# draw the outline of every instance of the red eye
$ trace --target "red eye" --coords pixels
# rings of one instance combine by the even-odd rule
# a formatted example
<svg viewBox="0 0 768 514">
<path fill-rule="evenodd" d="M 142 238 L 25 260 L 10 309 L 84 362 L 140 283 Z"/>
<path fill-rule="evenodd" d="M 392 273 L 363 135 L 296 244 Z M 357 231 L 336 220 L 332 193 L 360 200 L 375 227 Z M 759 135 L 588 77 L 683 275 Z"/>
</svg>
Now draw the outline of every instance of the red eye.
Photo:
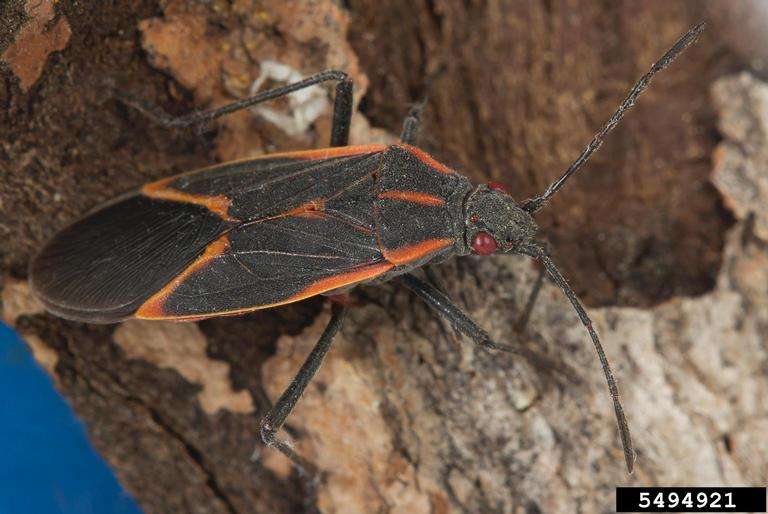
<svg viewBox="0 0 768 514">
<path fill-rule="evenodd" d="M 471 246 L 474 252 L 479 255 L 491 255 L 498 249 L 498 245 L 491 235 L 486 232 L 480 231 L 475 234 Z"/>
<path fill-rule="evenodd" d="M 487 185 L 490 190 L 508 193 L 507 189 L 503 184 L 496 182 L 489 182 Z"/>
</svg>

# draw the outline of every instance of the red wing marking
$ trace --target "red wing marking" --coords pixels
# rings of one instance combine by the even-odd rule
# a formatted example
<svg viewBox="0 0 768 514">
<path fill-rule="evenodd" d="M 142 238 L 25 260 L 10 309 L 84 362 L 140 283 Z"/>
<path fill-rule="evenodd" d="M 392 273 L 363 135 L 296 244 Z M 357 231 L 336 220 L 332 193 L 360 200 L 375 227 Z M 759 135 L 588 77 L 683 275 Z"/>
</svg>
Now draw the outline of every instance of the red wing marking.
<svg viewBox="0 0 768 514">
<path fill-rule="evenodd" d="M 387 145 L 379 144 L 336 147 L 299 151 L 295 151 L 267 154 L 255 158 L 256 160 L 261 159 L 286 158 L 304 160 L 324 160 L 339 157 L 351 156 L 377 153 L 386 150 Z"/>
<path fill-rule="evenodd" d="M 324 210 L 324 199 L 316 199 L 305 203 L 283 214 L 268 218 L 266 219 L 271 219 L 285 217 L 298 216 L 321 212 Z"/>
<path fill-rule="evenodd" d="M 447 238 L 442 239 L 433 239 L 427 240 L 411 245 L 392 250 L 385 250 L 382 252 L 387 260 L 394 265 L 399 265 L 406 264 L 454 243 L 453 239 Z"/>
<path fill-rule="evenodd" d="M 323 218 L 324 214 L 325 202 L 323 199 L 318 199 L 309 201 L 290 210 L 282 213 L 254 220 L 247 224 L 259 223 L 289 217 Z"/>
<path fill-rule="evenodd" d="M 417 147 L 403 143 L 399 143 L 398 146 L 412 154 L 428 166 L 439 172 L 448 174 L 455 173 L 455 171 L 443 164 L 439 162 L 430 155 Z"/>
<path fill-rule="evenodd" d="M 224 254 L 229 246 L 229 237 L 225 234 L 208 245 L 203 253 L 191 264 L 160 290 L 144 302 L 135 313 L 134 317 L 142 319 L 166 319 L 174 316 L 168 316 L 164 311 L 164 304 L 166 300 L 180 284 L 196 271 L 203 268 L 214 259 Z"/>
<path fill-rule="evenodd" d="M 159 293 L 146 302 L 134 316 L 143 319 L 162 319 L 180 321 L 195 321 L 218 316 L 231 316 L 292 303 L 335 289 L 350 285 L 377 277 L 392 269 L 395 265 L 388 263 L 378 263 L 364 266 L 351 271 L 337 274 L 314 282 L 301 291 L 289 297 L 282 301 L 270 304 L 252 306 L 244 308 L 201 315 L 186 315 L 177 316 L 165 314 L 162 309 L 162 304 L 165 299 L 165 295 L 152 305 L 148 305 Z M 175 287 L 176 281 L 188 271 L 186 270 L 169 285 Z M 188 269 L 188 270 L 204 258 L 205 254 Z"/>
<path fill-rule="evenodd" d="M 373 229 L 369 228 L 344 217 L 327 212 L 318 210 L 306 210 L 291 214 L 298 217 L 313 219 L 334 219 L 347 225 L 353 229 L 366 234 L 373 234 Z M 267 218 L 271 220 L 275 218 Z M 277 217 L 283 217 L 282 215 Z"/>
<path fill-rule="evenodd" d="M 428 206 L 442 206 L 446 204 L 444 199 L 430 194 L 413 191 L 389 190 L 379 194 L 378 199 L 387 199 L 400 200 Z"/>
<path fill-rule="evenodd" d="M 312 284 L 300 292 L 292 296 L 285 301 L 275 305 L 294 302 L 332 290 L 374 278 L 385 273 L 394 267 L 392 263 L 377 263 L 363 266 L 352 271 L 337 274 L 317 281 Z"/>
<path fill-rule="evenodd" d="M 224 220 L 231 221 L 237 221 L 228 214 L 229 209 L 231 206 L 231 200 L 223 195 L 210 196 L 200 195 L 193 195 L 170 188 L 165 187 L 170 183 L 179 177 L 169 177 L 169 178 L 147 184 L 141 188 L 141 194 L 149 198 L 193 204 L 203 206 L 219 216 Z"/>
</svg>

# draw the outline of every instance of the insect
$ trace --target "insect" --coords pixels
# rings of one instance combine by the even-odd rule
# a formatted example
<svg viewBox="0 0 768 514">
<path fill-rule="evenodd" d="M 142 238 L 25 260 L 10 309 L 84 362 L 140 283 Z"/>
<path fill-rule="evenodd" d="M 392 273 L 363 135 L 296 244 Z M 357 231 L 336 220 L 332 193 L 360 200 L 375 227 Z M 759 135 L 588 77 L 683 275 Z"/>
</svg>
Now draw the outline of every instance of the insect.
<svg viewBox="0 0 768 514">
<path fill-rule="evenodd" d="M 420 266 L 455 256 L 512 253 L 527 255 L 543 264 L 538 287 L 545 273 L 564 292 L 588 332 L 599 357 L 611 395 L 628 469 L 631 473 L 634 459 L 630 433 L 610 366 L 587 313 L 541 243 L 534 241 L 537 229 L 533 216 L 587 161 L 655 76 L 696 40 L 705 25 L 701 22 L 681 37 L 632 88 L 623 102 L 573 163 L 542 194 L 519 204 L 506 192 L 494 184 L 473 186 L 468 179 L 413 146 L 419 123 L 418 109 L 412 110 L 404 123 L 400 144 L 347 146 L 352 110 L 352 82 L 343 71 L 330 70 L 217 109 L 174 118 L 136 99 L 127 101 L 163 125 L 174 127 L 190 126 L 327 81 L 336 81 L 330 148 L 282 153 L 223 164 L 149 183 L 94 210 L 55 235 L 31 262 L 30 285 L 49 311 L 64 318 L 95 323 L 113 323 L 129 318 L 176 320 L 197 320 L 209 317 L 238 314 L 294 302 L 320 294 L 333 294 L 360 283 L 396 278 L 478 345 L 492 349 L 511 350 L 497 343 L 439 289 L 411 273 Z M 260 424 L 263 441 L 287 455 L 301 469 L 307 465 L 276 435 L 323 360 L 341 326 L 347 306 L 334 301 L 326 330 L 289 386 Z"/>
</svg>

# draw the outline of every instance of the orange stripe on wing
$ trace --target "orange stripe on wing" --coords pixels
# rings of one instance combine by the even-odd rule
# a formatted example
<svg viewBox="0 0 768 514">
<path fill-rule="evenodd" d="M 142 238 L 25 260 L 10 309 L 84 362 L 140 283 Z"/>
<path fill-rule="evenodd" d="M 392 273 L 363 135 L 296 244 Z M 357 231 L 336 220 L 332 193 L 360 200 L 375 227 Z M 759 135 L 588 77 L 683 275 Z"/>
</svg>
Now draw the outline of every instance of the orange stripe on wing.
<svg viewBox="0 0 768 514">
<path fill-rule="evenodd" d="M 201 269 L 218 257 L 220 257 L 229 248 L 229 237 L 225 234 L 208 245 L 203 253 L 191 264 L 160 290 L 144 302 L 135 313 L 134 317 L 141 319 L 167 319 L 174 316 L 165 314 L 164 305 L 167 299 L 179 285 L 185 281 L 191 274 Z"/>
<path fill-rule="evenodd" d="M 175 176 L 144 185 L 141 189 L 141 194 L 149 198 L 193 204 L 203 206 L 227 221 L 237 221 L 227 213 L 231 205 L 231 200 L 223 195 L 210 196 L 200 195 L 192 195 L 172 188 L 168 188 L 167 185 L 179 177 Z"/>
<path fill-rule="evenodd" d="M 400 200 L 419 204 L 429 206 L 442 206 L 446 204 L 444 199 L 430 194 L 413 191 L 393 190 L 389 190 L 379 194 L 378 198 L 383 199 L 387 199 Z"/>
<path fill-rule="evenodd" d="M 296 216 L 321 212 L 325 209 L 325 203 L 323 199 L 314 199 L 316 200 L 311 200 L 291 210 L 267 219 Z"/>
<path fill-rule="evenodd" d="M 292 296 L 282 303 L 288 303 L 297 301 L 321 294 L 325 292 L 374 278 L 395 267 L 390 263 L 378 263 L 376 264 L 366 265 L 351 271 L 337 274 L 317 281 L 295 295 Z"/>
<path fill-rule="evenodd" d="M 221 163 L 177 175 L 144 185 L 140 190 L 143 195 L 152 198 L 201 205 L 228 221 L 239 221 L 229 216 L 228 211 L 231 206 L 231 200 L 223 195 L 210 196 L 202 195 L 193 195 L 168 187 L 169 184 L 179 178 L 217 169 L 225 169 L 233 165 L 267 159 L 280 158 L 303 160 L 321 160 L 339 157 L 351 156 L 375 153 L 385 151 L 388 146 L 381 144 L 371 144 L 354 146 L 336 147 L 321 149 L 275 153 Z"/>
<path fill-rule="evenodd" d="M 239 309 L 202 314 L 186 315 L 177 315 L 167 314 L 162 311 L 162 301 L 159 311 L 141 312 L 144 306 L 136 312 L 135 317 L 145 319 L 162 319 L 176 321 L 196 321 L 213 317 L 238 315 L 253 311 L 275 307 L 299 301 L 339 288 L 374 278 L 385 273 L 395 266 L 387 262 L 363 266 L 352 271 L 338 274 L 315 282 L 296 294 L 282 301 L 270 304 L 251 306 Z M 149 303 L 150 299 L 145 305 Z"/>
<path fill-rule="evenodd" d="M 339 157 L 351 156 L 376 153 L 384 151 L 388 145 L 378 144 L 364 145 L 336 147 L 299 151 L 293 151 L 268 154 L 256 157 L 255 160 L 261 159 L 282 158 L 291 158 L 303 160 L 321 160 Z"/>
<path fill-rule="evenodd" d="M 447 238 L 442 239 L 430 239 L 412 245 L 406 246 L 393 250 L 385 250 L 383 253 L 386 259 L 391 263 L 397 265 L 406 264 L 438 250 L 451 245 L 454 243 L 453 239 Z"/>
<path fill-rule="evenodd" d="M 171 181 L 181 177 L 192 176 L 201 172 L 205 172 L 218 169 L 224 169 L 236 165 L 246 164 L 250 162 L 275 158 L 281 158 L 302 160 L 323 159 L 338 157 L 361 155 L 368 153 L 376 153 L 386 150 L 387 146 L 380 144 L 372 144 L 368 145 L 363 145 L 296 151 L 292 151 L 264 154 L 253 157 L 247 157 L 228 161 L 207 166 L 172 176 L 159 182 Z"/>
<path fill-rule="evenodd" d="M 409 152 L 423 162 L 423 163 L 441 173 L 455 173 L 455 171 L 433 158 L 432 156 L 420 149 L 411 145 L 404 143 L 399 143 L 398 146 Z"/>
</svg>

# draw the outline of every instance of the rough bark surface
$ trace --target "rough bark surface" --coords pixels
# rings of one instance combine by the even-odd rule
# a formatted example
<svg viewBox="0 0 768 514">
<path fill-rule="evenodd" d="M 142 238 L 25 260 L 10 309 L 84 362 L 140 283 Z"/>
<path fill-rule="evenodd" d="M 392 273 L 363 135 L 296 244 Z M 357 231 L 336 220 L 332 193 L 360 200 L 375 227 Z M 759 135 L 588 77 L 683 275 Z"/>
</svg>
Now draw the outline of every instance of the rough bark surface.
<svg viewBox="0 0 768 514">
<path fill-rule="evenodd" d="M 558 290 L 547 284 L 524 334 L 511 330 L 536 272 L 523 258 L 469 259 L 448 263 L 437 271 L 449 292 L 498 340 L 518 346 L 526 358 L 480 352 L 396 284 L 356 291 L 363 306 L 354 309 L 321 371 L 289 421 L 287 438 L 324 473 L 316 489 L 300 478 L 280 455 L 257 446 L 258 418 L 292 378 L 329 316 L 321 299 L 245 316 L 190 324 L 127 322 L 117 326 L 92 326 L 62 321 L 42 312 L 24 282 L 29 256 L 56 230 L 100 202 L 141 183 L 190 168 L 274 150 L 324 145 L 330 131 L 326 114 L 304 136 L 292 137 L 253 113 L 238 113 L 203 131 L 163 130 L 111 98 L 113 87 L 131 91 L 177 113 L 222 104 L 246 94 L 265 60 L 277 61 L 305 73 L 338 66 L 353 75 L 361 111 L 353 120 L 353 142 L 391 139 L 410 103 L 428 97 L 422 146 L 475 179 L 505 181 L 520 199 L 537 192 L 569 163 L 639 74 L 702 14 L 702 7 L 685 2 L 409 2 L 248 0 L 200 2 L 135 0 L 89 5 L 60 1 L 53 19 L 30 28 L 38 2 L 11 1 L 0 7 L 0 246 L 3 318 L 20 332 L 88 428 L 92 441 L 147 513 L 346 512 L 602 512 L 612 509 L 614 485 L 764 484 L 768 479 L 767 400 L 768 252 L 765 171 L 768 167 L 768 86 L 747 75 L 724 79 L 708 94 L 714 79 L 737 65 L 713 31 L 659 79 L 586 170 L 546 210 L 540 221 L 567 275 L 594 308 L 591 312 L 614 364 L 638 450 L 637 472 L 626 476 L 606 388 L 586 335 Z M 5 50 L 33 28 L 47 62 L 33 85 L 22 82 Z M 57 28 L 65 25 L 72 30 L 64 49 Z"/>
</svg>

